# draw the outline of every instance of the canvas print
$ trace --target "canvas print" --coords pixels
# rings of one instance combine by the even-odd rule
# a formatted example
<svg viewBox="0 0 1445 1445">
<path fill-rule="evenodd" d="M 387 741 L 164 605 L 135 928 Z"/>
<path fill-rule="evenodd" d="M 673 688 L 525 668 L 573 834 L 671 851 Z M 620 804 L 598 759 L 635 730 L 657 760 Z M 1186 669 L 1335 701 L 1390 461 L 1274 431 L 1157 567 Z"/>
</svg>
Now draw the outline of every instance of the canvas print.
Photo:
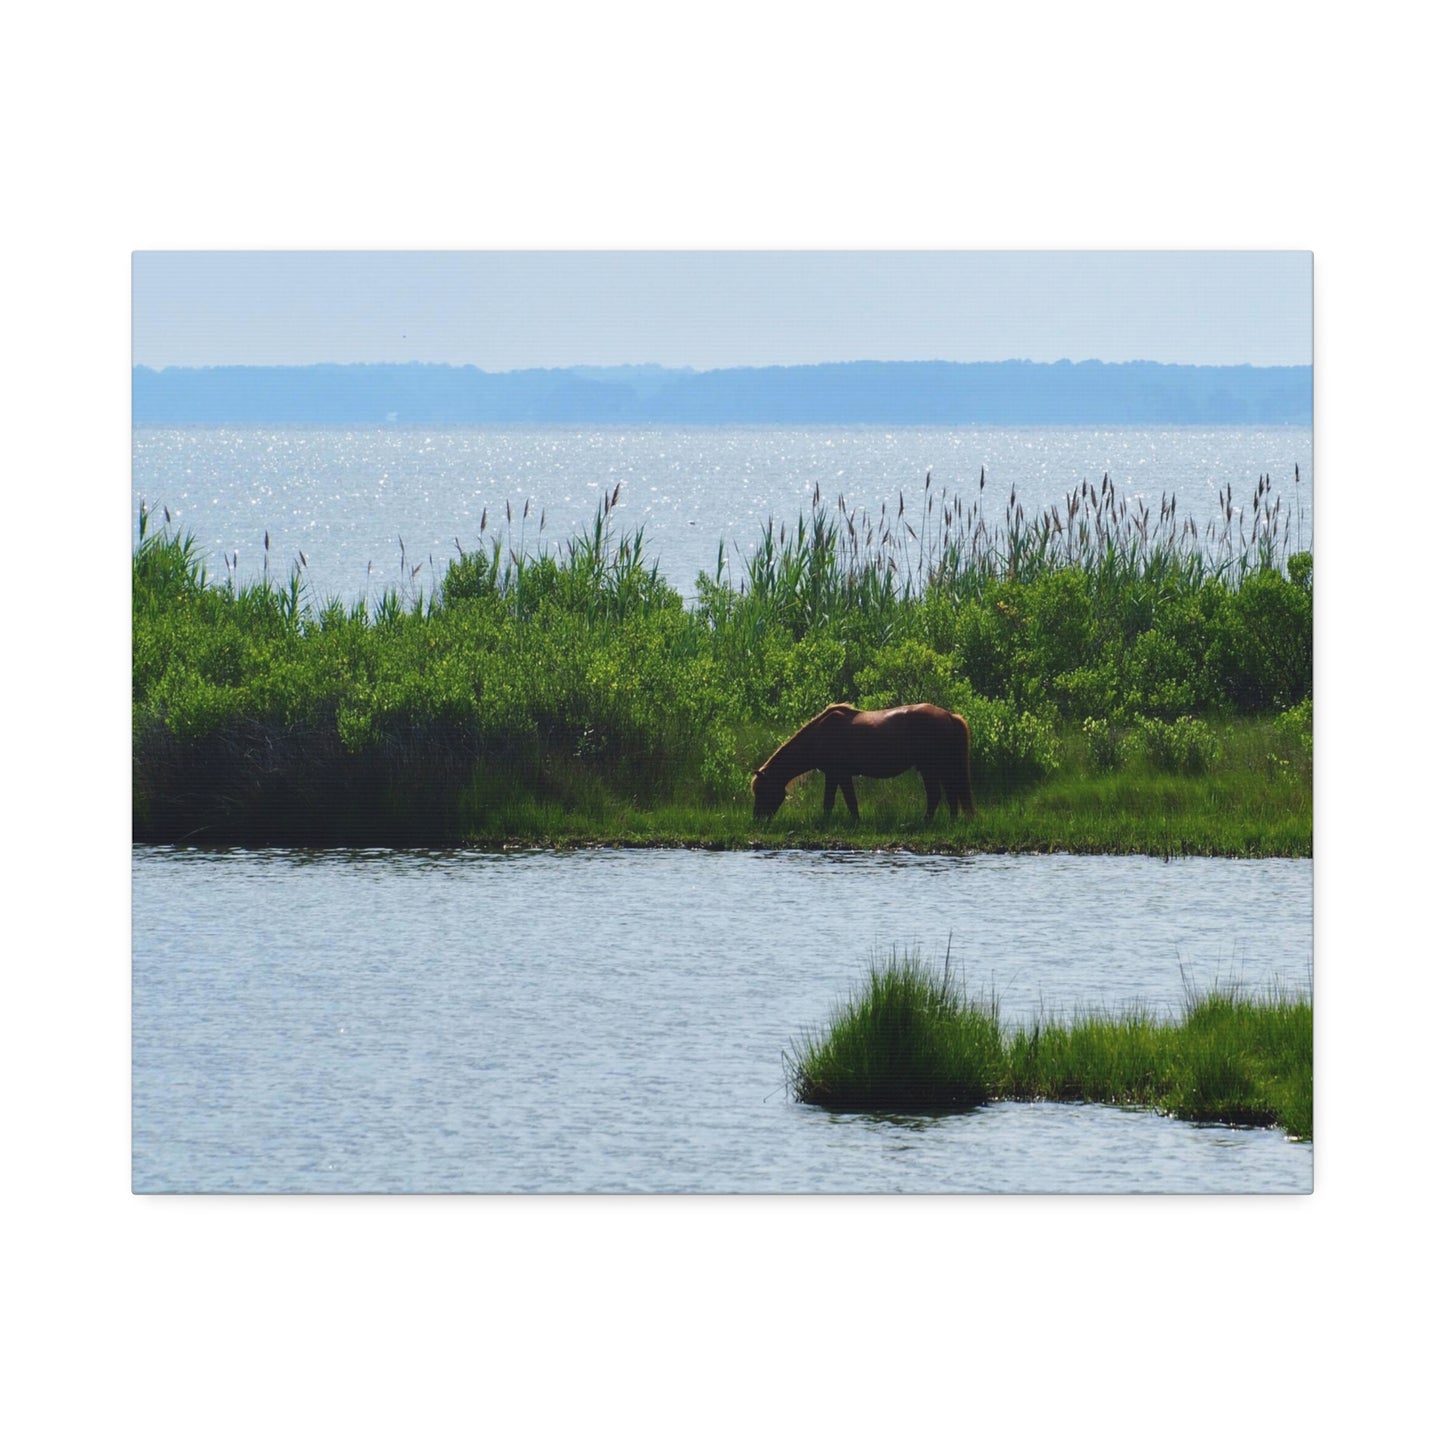
<svg viewBox="0 0 1445 1445">
<path fill-rule="evenodd" d="M 1302 252 L 155 252 L 132 258 L 132 1188 L 139 1193 L 1265 1194 L 1310 1192 L 1313 1183 L 1312 826 L 1313 486 L 1312 257 Z"/>
</svg>

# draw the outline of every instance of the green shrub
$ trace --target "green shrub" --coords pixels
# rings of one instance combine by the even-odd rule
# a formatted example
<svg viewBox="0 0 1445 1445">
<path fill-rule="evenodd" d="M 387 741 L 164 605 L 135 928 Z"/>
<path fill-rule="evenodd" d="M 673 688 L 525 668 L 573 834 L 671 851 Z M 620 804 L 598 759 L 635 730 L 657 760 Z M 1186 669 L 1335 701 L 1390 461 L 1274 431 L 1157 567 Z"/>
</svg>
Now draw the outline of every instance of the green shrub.
<svg viewBox="0 0 1445 1445">
<path fill-rule="evenodd" d="M 1059 738 L 1053 721 L 1038 713 L 1018 709 L 1011 704 L 975 696 L 960 698 L 959 710 L 970 725 L 974 779 L 992 779 L 1011 785 L 1038 780 L 1055 771 L 1060 763 Z"/>
<path fill-rule="evenodd" d="M 949 659 L 916 638 L 908 638 L 878 650 L 872 661 L 860 669 L 856 675 L 857 705 L 863 708 L 881 708 L 926 701 L 953 709 L 952 704 L 959 684 Z"/>
<path fill-rule="evenodd" d="M 1208 702 L 1203 686 L 1204 675 L 1197 659 L 1168 634 L 1152 628 L 1138 638 L 1127 659 L 1124 684 L 1124 708 L 1131 716 L 1176 718 Z"/>
<path fill-rule="evenodd" d="M 1295 707 L 1312 693 L 1312 594 L 1309 586 L 1289 581 L 1273 570 L 1264 570 L 1244 578 L 1237 591 L 1228 597 L 1210 652 L 1211 665 L 1225 700 L 1245 711 Z"/>
<path fill-rule="evenodd" d="M 813 716 L 834 702 L 847 700 L 839 696 L 840 678 L 846 659 L 846 652 L 842 642 L 824 630 L 820 635 L 803 637 L 783 654 L 775 689 L 776 702 L 775 715 L 783 724 L 793 720 L 799 723 Z"/>
<path fill-rule="evenodd" d="M 441 584 L 441 605 L 451 609 L 467 602 L 498 596 L 500 589 L 499 581 L 502 553 L 501 543 L 497 540 L 491 548 L 479 548 L 450 562 Z"/>
<path fill-rule="evenodd" d="M 968 599 L 957 603 L 957 614 L 940 649 L 950 657 L 954 669 L 982 694 L 998 697 L 1011 696 L 1017 687 L 1020 671 L 1015 662 L 1019 632 L 1016 613 L 1002 597 L 989 603 Z"/>
<path fill-rule="evenodd" d="M 1092 661 L 1100 652 L 1098 619 L 1087 575 L 1079 567 L 1068 567 L 1043 575 L 1027 587 L 1019 588 L 1016 603 L 1023 613 L 1023 646 L 1018 661 L 1029 674 L 1038 678 L 1046 690 L 1053 691 L 1056 679 Z"/>
<path fill-rule="evenodd" d="M 1312 767 L 1313 746 L 1312 725 L 1313 704 L 1311 699 L 1306 699 L 1295 707 L 1283 712 L 1276 721 L 1275 729 L 1287 754 L 1305 769 Z"/>
<path fill-rule="evenodd" d="M 1112 771 L 1122 764 L 1125 754 L 1123 729 L 1104 718 L 1086 718 L 1082 725 L 1082 733 L 1091 763 L 1096 770 L 1102 772 Z"/>
<path fill-rule="evenodd" d="M 1053 691 L 1063 715 L 1088 719 L 1111 715 L 1121 710 L 1123 702 L 1123 686 L 1115 662 L 1111 659 L 1086 667 L 1077 667 L 1055 678 Z"/>
<path fill-rule="evenodd" d="M 1158 719 L 1144 719 L 1137 726 L 1133 739 L 1134 749 L 1156 768 L 1167 772 L 1191 774 L 1205 774 L 1218 760 L 1221 747 L 1206 723 L 1186 717 L 1169 723 Z"/>
</svg>

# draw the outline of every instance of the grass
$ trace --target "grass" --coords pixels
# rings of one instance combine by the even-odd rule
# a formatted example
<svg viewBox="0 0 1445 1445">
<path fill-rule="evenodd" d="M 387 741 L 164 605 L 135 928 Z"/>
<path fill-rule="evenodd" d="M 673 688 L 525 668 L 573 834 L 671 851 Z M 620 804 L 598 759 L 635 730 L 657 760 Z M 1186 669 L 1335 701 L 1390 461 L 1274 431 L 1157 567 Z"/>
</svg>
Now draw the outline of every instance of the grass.
<svg viewBox="0 0 1445 1445">
<path fill-rule="evenodd" d="M 1105 774 L 1092 773 L 1081 749 L 1065 747 L 1066 761 L 1055 775 L 1025 784 L 981 778 L 976 818 L 951 819 L 944 807 L 930 823 L 923 820 L 923 787 L 914 773 L 892 780 L 858 779 L 861 816 L 855 823 L 840 802 L 830 818 L 822 814 L 822 779 L 816 774 L 799 785 L 773 820 L 755 820 L 749 799 L 662 798 L 618 793 L 575 757 L 533 758 L 523 770 L 479 766 L 460 794 L 460 811 L 473 847 L 534 840 L 578 846 L 597 843 L 636 845 L 654 842 L 697 847 L 905 848 L 921 852 L 1015 852 L 1138 853 L 1162 856 L 1310 856 L 1312 849 L 1309 778 L 1298 770 L 1271 771 L 1257 764 L 1260 754 L 1279 744 L 1273 723 L 1240 721 L 1223 731 L 1222 759 L 1207 777 L 1161 772 L 1143 757 Z"/>
<path fill-rule="evenodd" d="M 1312 849 L 1312 592 L 1309 554 L 1285 555 L 1289 526 L 1263 477 L 1248 509 L 1222 495 L 1222 522 L 1202 535 L 1162 498 L 1157 510 L 1120 504 L 1107 479 L 1028 524 L 1011 498 L 1006 523 L 990 530 L 970 505 L 931 487 L 870 519 L 821 501 L 792 528 L 768 526 L 735 586 L 724 561 L 687 607 L 647 561 L 642 532 L 614 533 L 615 490 L 584 535 L 544 551 L 542 521 L 509 514 L 504 536 L 482 529 L 428 596 L 404 555 L 395 581 L 350 604 L 312 596 L 301 555 L 282 581 L 269 553 L 260 582 L 208 578 L 194 542 L 142 512 L 133 565 L 133 834 L 141 842 L 334 844 L 658 841 L 707 846 L 904 846 L 910 848 L 1307 855 Z M 973 731 L 978 820 L 923 826 L 919 780 L 859 784 L 862 820 L 822 819 L 817 781 L 803 784 L 770 824 L 753 823 L 748 794 L 749 771 L 805 719 L 839 699 L 872 708 L 928 699 L 965 714 Z"/>
<path fill-rule="evenodd" d="M 942 1112 L 977 1107 L 998 1094 L 1003 1055 L 996 1005 L 968 1001 L 950 978 L 946 964 L 941 977 L 935 977 L 914 958 L 899 959 L 895 954 L 886 965 L 874 964 L 865 989 L 838 1012 L 828 1030 L 796 1047 L 788 1067 L 794 1094 L 800 1101 L 837 1109 L 874 1112 Z"/>
<path fill-rule="evenodd" d="M 507 799 L 494 789 L 483 802 L 470 792 L 464 798 L 477 802 L 475 820 L 463 830 L 471 847 L 540 840 L 555 844 L 657 844 L 707 848 L 903 848 L 917 852 L 1054 852 L 1246 857 L 1306 857 L 1313 853 L 1308 798 L 1242 767 L 1202 781 L 1143 774 L 1129 780 L 1058 777 L 1022 788 L 981 791 L 977 817 L 950 819 L 945 808 L 929 823 L 923 820 L 923 789 L 915 775 L 888 782 L 858 780 L 861 816 L 855 823 L 840 804 L 828 819 L 821 808 L 822 779 L 809 779 L 772 820 L 756 821 L 746 800 L 720 803 L 663 803 L 651 808 L 555 777 L 544 785 L 556 795 L 539 801 L 526 786 Z"/>
<path fill-rule="evenodd" d="M 1293 1139 L 1313 1138 L 1312 1000 L 1280 993 L 1258 1000 L 1232 989 L 1188 990 L 1181 1018 L 1160 1020 L 1140 1009 L 1113 1016 L 1083 1013 L 1068 1021 L 1046 1017 L 1010 1032 L 1001 1027 L 996 999 L 971 998 L 950 975 L 947 959 L 940 975 L 895 949 L 885 964 L 875 962 L 861 991 L 839 1009 L 826 1029 L 795 1042 L 784 1060 L 791 1092 L 798 1101 L 841 1111 L 894 1113 L 958 1111 L 998 1100 L 1082 1102 L 1150 1107 L 1188 1121 L 1283 1128 Z"/>
</svg>

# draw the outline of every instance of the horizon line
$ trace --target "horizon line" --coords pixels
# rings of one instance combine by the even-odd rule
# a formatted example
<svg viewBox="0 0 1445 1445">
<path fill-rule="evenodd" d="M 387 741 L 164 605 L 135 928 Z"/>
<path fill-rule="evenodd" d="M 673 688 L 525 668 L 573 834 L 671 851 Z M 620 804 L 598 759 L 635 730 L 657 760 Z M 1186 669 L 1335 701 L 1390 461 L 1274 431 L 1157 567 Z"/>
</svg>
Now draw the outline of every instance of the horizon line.
<svg viewBox="0 0 1445 1445">
<path fill-rule="evenodd" d="M 303 369 L 318 367 L 399 367 L 412 366 L 476 371 L 484 375 L 510 375 L 528 372 L 605 371 L 645 370 L 700 375 L 729 371 L 797 370 L 831 366 L 989 366 L 1022 365 L 1046 367 L 1063 365 L 1120 367 L 1140 365 L 1211 370 L 1295 370 L 1312 368 L 1314 361 L 1287 363 L 1158 361 L 1144 356 L 1110 362 L 1097 357 L 1079 358 L 1061 357 L 1047 362 L 1024 357 L 964 361 L 942 358 L 885 359 L 863 357 L 809 362 L 762 362 L 713 367 L 700 367 L 653 362 L 578 362 L 490 369 L 473 362 L 431 361 L 417 359 L 391 360 L 177 363 L 132 362 L 132 369 L 155 372 L 176 371 Z"/>
</svg>

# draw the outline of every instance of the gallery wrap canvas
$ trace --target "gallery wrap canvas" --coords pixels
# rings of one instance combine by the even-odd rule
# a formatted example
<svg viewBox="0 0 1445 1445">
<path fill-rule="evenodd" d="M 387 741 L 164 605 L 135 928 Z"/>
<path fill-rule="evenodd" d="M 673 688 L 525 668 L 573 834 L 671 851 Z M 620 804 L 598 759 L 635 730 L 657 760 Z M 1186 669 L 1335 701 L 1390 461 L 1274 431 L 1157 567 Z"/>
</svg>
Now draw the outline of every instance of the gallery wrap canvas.
<svg viewBox="0 0 1445 1445">
<path fill-rule="evenodd" d="M 132 258 L 132 1188 L 138 1194 L 1275 1194 L 1313 1189 L 1313 261 L 1308 252 L 146 252 Z"/>
</svg>

